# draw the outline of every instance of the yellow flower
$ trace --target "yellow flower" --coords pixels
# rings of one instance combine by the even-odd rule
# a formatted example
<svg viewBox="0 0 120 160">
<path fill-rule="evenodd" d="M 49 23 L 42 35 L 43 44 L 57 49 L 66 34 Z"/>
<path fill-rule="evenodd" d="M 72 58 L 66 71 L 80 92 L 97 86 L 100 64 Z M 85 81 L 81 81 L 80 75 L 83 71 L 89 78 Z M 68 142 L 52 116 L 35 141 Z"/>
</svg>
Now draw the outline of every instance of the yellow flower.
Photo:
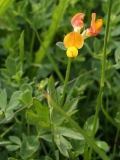
<svg viewBox="0 0 120 160">
<path fill-rule="evenodd" d="M 73 56 L 73 58 L 77 56 L 78 54 L 78 49 L 82 48 L 83 44 L 84 44 L 84 40 L 82 35 L 79 33 L 74 31 L 69 33 L 68 33 L 64 38 L 63 42 L 65 47 L 68 49 L 66 53 L 68 57 L 72 58 Z"/>
</svg>

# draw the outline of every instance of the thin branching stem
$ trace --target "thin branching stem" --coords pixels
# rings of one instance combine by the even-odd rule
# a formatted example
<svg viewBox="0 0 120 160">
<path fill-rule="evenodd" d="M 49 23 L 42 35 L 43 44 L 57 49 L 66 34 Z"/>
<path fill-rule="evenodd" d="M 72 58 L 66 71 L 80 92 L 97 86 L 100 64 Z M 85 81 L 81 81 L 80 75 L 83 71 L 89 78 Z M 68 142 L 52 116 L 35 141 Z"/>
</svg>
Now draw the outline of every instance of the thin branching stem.
<svg viewBox="0 0 120 160">
<path fill-rule="evenodd" d="M 67 86 L 69 78 L 70 73 L 71 63 L 72 59 L 70 58 L 68 58 L 68 63 L 67 67 L 65 80 L 63 88 L 63 93 L 62 102 L 61 106 L 63 106 L 65 98 L 65 94 L 67 89 Z"/>
<path fill-rule="evenodd" d="M 107 43 L 109 28 L 110 19 L 112 4 L 112 0 L 110 0 L 109 3 L 109 8 L 107 20 L 106 25 L 106 27 L 104 41 L 103 53 L 102 66 L 102 72 L 101 77 L 100 88 L 98 96 L 96 109 L 95 114 L 93 125 L 93 127 L 92 138 L 94 139 L 96 127 L 98 116 L 102 101 L 102 95 L 105 79 L 105 73 L 106 61 L 106 57 Z M 89 160 L 91 160 L 92 150 L 92 148 L 90 148 L 89 156 Z"/>
</svg>

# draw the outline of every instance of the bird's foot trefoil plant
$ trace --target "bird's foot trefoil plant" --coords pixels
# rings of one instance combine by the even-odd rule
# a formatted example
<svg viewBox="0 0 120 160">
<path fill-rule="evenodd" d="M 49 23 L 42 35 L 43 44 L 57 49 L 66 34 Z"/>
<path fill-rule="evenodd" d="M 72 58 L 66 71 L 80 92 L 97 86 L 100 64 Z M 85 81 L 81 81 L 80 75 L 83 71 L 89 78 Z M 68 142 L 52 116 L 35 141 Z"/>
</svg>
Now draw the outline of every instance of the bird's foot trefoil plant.
<svg viewBox="0 0 120 160">
<path fill-rule="evenodd" d="M 9 50 L 7 53 L 0 49 L 0 55 L 6 53 L 8 57 L 2 56 L 1 62 L 5 61 L 5 65 L 1 65 L 0 100 L 0 146 L 1 148 L 0 159 L 17 160 L 39 160 L 77 160 L 81 159 L 88 160 L 96 159 L 109 160 L 120 155 L 115 155 L 118 145 L 115 143 L 113 147 L 113 153 L 111 153 L 111 147 L 109 147 L 108 135 L 110 130 L 108 127 L 109 121 L 117 130 L 115 138 L 116 143 L 119 137 L 120 110 L 118 109 L 115 120 L 109 115 L 109 104 L 107 100 L 111 97 L 111 92 L 113 92 L 114 94 L 111 101 L 115 102 L 115 92 L 117 94 L 119 100 L 119 87 L 112 89 L 110 82 L 114 80 L 114 85 L 119 84 L 119 77 L 118 72 L 112 70 L 111 74 L 106 76 L 111 79 L 106 81 L 105 76 L 105 70 L 111 71 L 108 66 L 106 68 L 106 50 L 110 18 L 111 6 L 111 0 L 110 3 L 108 14 L 103 51 L 99 48 L 102 46 L 100 42 L 96 36 L 100 36 L 104 37 L 104 28 L 103 24 L 104 18 L 100 19 L 95 18 L 100 15 L 90 11 L 94 9 L 88 11 L 91 15 L 90 23 L 88 23 L 86 17 L 89 17 L 86 10 L 86 15 L 83 13 L 78 13 L 74 15 L 73 11 L 69 9 L 69 13 L 73 13 L 73 17 L 68 25 L 74 27 L 69 33 L 63 32 L 65 35 L 62 42 L 57 42 L 55 47 L 63 54 L 64 59 L 56 56 L 58 54 L 52 54 L 52 46 L 48 49 L 54 36 L 61 20 L 68 4 L 68 0 L 60 0 L 58 6 L 55 2 L 55 9 L 52 16 L 48 14 L 54 1 L 42 1 L 38 2 L 39 6 L 34 0 L 28 1 L 24 0 L 12 6 L 9 11 L 0 22 L 0 28 L 1 36 L 7 30 L 8 34 L 14 34 L 6 39 L 0 37 L 0 46 L 4 41 L 4 48 Z M 115 59 L 119 69 L 119 47 L 115 53 Z M 96 50 L 99 55 L 101 51 L 101 58 L 95 59 L 91 56 L 93 52 L 97 55 Z M 4 6 L 4 0 L 1 0 L 1 7 L 7 9 L 8 5 L 12 3 L 7 0 L 5 1 L 9 4 Z M 101 108 L 105 116 L 106 117 L 99 120 L 99 112 Z M 107 84 L 106 95 L 108 96 L 104 96 L 104 90 L 103 90 L 105 79 Z M 21 29 L 26 21 L 25 30 L 18 34 L 17 31 Z M 34 48 L 36 53 L 37 43 L 40 42 L 40 47 L 37 52 L 38 53 L 33 54 Z M 89 68 L 89 64 L 96 67 L 87 72 L 85 71 Z M 116 73 L 118 80 L 112 77 L 113 73 Z M 88 57 L 84 55 L 88 51 L 91 53 Z M 16 43 L 15 38 L 19 35 L 20 38 Z M 105 124 L 101 126 L 101 121 L 105 120 Z M 52 71 L 55 71 L 56 75 L 51 75 Z M 119 12 L 119 8 L 114 10 L 114 12 Z M 116 9 L 119 1 L 115 2 Z M 81 62 L 80 55 L 83 59 L 84 63 Z M 43 62 L 42 60 L 46 55 L 46 59 Z M 1 32 L 1 28 L 4 28 L 4 32 Z M 17 9 L 13 12 L 13 8 L 15 9 L 17 5 Z M 76 69 L 75 74 L 72 68 Z M 108 6 L 103 6 L 106 10 Z M 8 15 L 12 15 L 10 20 Z M 110 105 L 116 105 L 116 103 L 112 103 Z M 66 59 L 68 60 L 66 68 Z M 81 56 L 83 51 L 84 57 Z M 117 41 L 114 45 L 118 45 Z M 35 56 L 35 60 L 31 59 Z M 66 75 L 62 74 L 66 71 Z M 74 78 L 76 74 L 78 78 Z M 101 133 L 99 135 L 98 128 Z M 18 25 L 18 20 L 21 23 Z M 54 42 L 58 41 L 55 38 Z M 60 47 L 63 51 L 59 50 Z M 101 65 L 102 69 L 98 66 Z M 36 62 L 42 62 L 39 64 Z M 59 63 L 64 65 L 58 65 Z M 98 84 L 100 80 L 100 86 Z"/>
</svg>

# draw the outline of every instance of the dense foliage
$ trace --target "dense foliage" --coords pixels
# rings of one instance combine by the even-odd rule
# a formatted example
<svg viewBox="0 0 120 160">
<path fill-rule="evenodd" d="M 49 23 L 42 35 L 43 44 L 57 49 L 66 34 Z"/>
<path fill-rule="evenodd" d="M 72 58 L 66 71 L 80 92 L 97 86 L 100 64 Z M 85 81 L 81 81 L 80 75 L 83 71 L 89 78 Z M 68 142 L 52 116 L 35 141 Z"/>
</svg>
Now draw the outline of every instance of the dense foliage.
<svg viewBox="0 0 120 160">
<path fill-rule="evenodd" d="M 120 130 L 120 73 L 119 75 L 120 64 L 120 1 L 104 0 L 48 0 L 0 0 L 0 160 L 49 160 L 77 160 L 81 159 L 88 160 L 96 159 L 101 160 L 115 160 L 120 159 L 119 128 Z M 92 13 L 96 13 L 97 19 L 101 18 L 103 21 L 103 25 L 102 29 L 98 35 L 86 39 L 82 48 L 80 49 L 77 57 L 71 59 L 71 65 L 69 77 L 69 81 L 65 81 L 67 66 L 69 69 L 69 59 L 66 55 L 66 52 L 62 42 L 65 36 L 74 29 L 71 25 L 71 19 L 75 14 L 80 12 L 85 14 L 84 21 L 84 26 L 83 30 L 90 27 Z"/>
</svg>

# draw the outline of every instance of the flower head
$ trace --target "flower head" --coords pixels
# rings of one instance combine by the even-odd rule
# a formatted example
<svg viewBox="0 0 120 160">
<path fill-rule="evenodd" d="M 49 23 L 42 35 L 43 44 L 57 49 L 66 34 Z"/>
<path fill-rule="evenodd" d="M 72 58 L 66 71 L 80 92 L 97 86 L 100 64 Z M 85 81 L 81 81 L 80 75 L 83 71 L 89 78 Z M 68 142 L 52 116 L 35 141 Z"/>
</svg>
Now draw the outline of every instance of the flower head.
<svg viewBox="0 0 120 160">
<path fill-rule="evenodd" d="M 95 36 L 99 33 L 101 29 L 103 24 L 103 20 L 101 19 L 97 19 L 99 20 L 95 21 L 96 17 L 96 13 L 92 13 L 91 27 L 86 30 L 86 35 L 87 37 L 91 36 Z"/>
<path fill-rule="evenodd" d="M 82 29 L 84 25 L 83 21 L 85 14 L 81 13 L 78 13 L 72 18 L 71 23 L 72 27 L 73 25 L 74 31 L 78 31 L 76 30 L 80 31 L 81 27 Z"/>
<path fill-rule="evenodd" d="M 78 54 L 78 49 L 82 48 L 83 44 L 84 44 L 84 40 L 82 35 L 79 33 L 74 31 L 69 33 L 64 37 L 64 38 L 63 42 L 65 47 L 67 48 L 67 52 L 66 53 L 68 57 L 76 57 Z"/>
</svg>

